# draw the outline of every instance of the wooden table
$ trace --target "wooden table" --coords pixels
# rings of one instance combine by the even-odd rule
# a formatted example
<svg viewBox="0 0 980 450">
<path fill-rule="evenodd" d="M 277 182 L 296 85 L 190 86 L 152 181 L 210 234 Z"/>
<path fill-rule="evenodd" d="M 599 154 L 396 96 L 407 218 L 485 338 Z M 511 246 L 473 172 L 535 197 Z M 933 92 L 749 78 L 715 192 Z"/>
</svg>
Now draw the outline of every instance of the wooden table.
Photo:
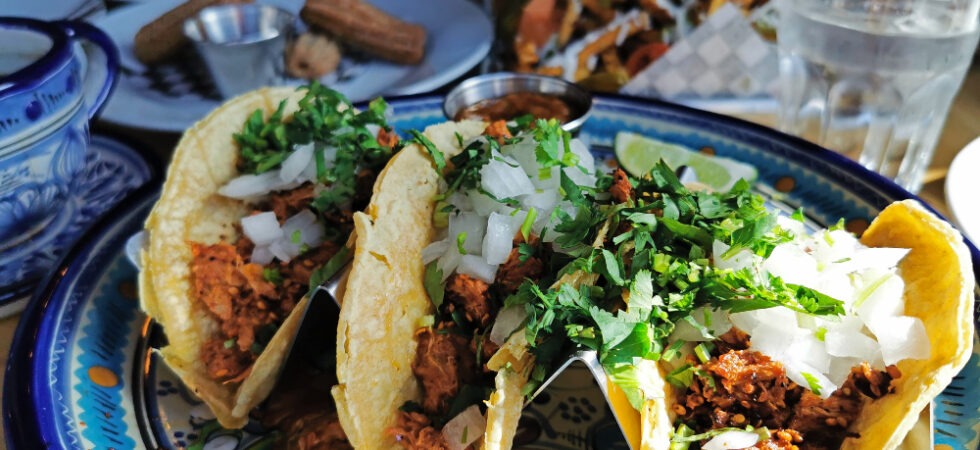
<svg viewBox="0 0 980 450">
<path fill-rule="evenodd" d="M 926 177 L 926 182 L 919 195 L 943 214 L 948 216 L 944 190 L 944 182 L 945 174 L 956 153 L 972 140 L 980 135 L 980 62 L 975 61 L 950 112 L 934 158 Z M 173 134 L 125 128 L 99 123 L 94 128 L 95 133 L 104 130 L 122 135 L 137 143 L 143 143 L 164 161 L 168 161 L 169 153 L 179 137 Z M 18 318 L 16 316 L 0 320 L 0 364 L 5 368 L 9 349 Z M 773 124 L 774 118 L 770 116 L 744 117 L 765 124 Z M 0 450 L 4 450 L 6 446 L 4 441 L 0 440 Z M 0 384 L 2 384 L 4 372 L 0 372 Z M 0 436 L 4 430 L 0 422 Z"/>
</svg>

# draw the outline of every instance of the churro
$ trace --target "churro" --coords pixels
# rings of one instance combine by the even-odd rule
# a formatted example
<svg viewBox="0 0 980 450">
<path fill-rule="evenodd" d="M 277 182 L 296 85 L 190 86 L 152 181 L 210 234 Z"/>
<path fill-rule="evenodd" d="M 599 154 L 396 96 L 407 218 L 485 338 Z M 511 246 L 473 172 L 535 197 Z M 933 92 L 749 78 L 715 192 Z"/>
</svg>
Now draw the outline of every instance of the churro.
<svg viewBox="0 0 980 450">
<path fill-rule="evenodd" d="M 419 64 L 425 55 L 426 31 L 422 26 L 400 20 L 369 4 L 360 0 L 308 0 L 300 14 L 306 23 L 326 31 L 345 44 L 379 58 L 402 64 Z"/>
</svg>

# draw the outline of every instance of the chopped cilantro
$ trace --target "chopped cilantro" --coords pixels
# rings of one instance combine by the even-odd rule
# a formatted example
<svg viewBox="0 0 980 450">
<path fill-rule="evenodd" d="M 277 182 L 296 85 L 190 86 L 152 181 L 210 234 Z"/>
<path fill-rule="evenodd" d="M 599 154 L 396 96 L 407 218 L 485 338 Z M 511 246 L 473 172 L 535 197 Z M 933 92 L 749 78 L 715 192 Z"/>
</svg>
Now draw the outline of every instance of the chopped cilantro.
<svg viewBox="0 0 980 450">
<path fill-rule="evenodd" d="M 413 137 L 413 141 L 425 148 L 432 158 L 437 170 L 442 173 L 446 165 L 445 156 L 429 139 L 420 132 L 416 130 L 410 130 L 409 132 Z"/>
<path fill-rule="evenodd" d="M 456 243 L 458 252 L 462 255 L 468 254 L 464 247 L 466 242 L 467 236 L 467 232 L 460 232 L 456 237 Z"/>
<path fill-rule="evenodd" d="M 821 395 L 821 391 L 822 387 L 818 379 L 813 375 L 807 372 L 802 372 L 801 374 L 807 382 L 810 390 L 817 395 Z"/>
<path fill-rule="evenodd" d="M 434 261 L 425 266 L 424 281 L 424 287 L 431 301 L 436 309 L 438 310 L 443 302 L 445 291 L 442 284 L 443 274 L 442 270 L 438 268 L 437 262 Z"/>
<path fill-rule="evenodd" d="M 529 241 L 531 229 L 537 217 L 538 212 L 536 208 L 531 207 L 527 212 L 527 214 L 520 228 L 520 232 L 525 242 Z"/>
<path fill-rule="evenodd" d="M 275 285 L 279 285 L 283 282 L 282 276 L 280 272 L 277 268 L 263 268 L 263 279 Z"/>
</svg>

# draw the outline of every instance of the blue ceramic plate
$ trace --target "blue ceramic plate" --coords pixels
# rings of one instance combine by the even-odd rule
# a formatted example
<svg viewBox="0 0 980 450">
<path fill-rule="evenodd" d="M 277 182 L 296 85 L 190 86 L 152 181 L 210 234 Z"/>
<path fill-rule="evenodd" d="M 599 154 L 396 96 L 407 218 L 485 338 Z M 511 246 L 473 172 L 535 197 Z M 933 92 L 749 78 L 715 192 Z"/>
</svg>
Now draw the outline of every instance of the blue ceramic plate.
<svg viewBox="0 0 980 450">
<path fill-rule="evenodd" d="M 159 336 L 138 309 L 135 272 L 124 256 L 124 242 L 139 229 L 156 195 L 151 191 L 120 208 L 75 250 L 43 294 L 28 310 L 16 335 L 4 389 L 4 419 L 11 448 L 181 448 L 208 439 L 207 448 L 256 448 L 264 443 L 261 430 L 250 425 L 245 432 L 215 432 L 209 411 L 185 391 L 173 375 L 156 361 L 149 350 Z M 593 114 L 580 133 L 602 152 L 609 147 L 617 130 L 629 130 L 696 148 L 711 147 L 716 153 L 754 164 L 760 171 L 759 190 L 789 207 L 805 205 L 812 220 L 821 225 L 832 224 L 842 217 L 854 229 L 862 229 L 883 206 L 911 195 L 885 180 L 840 157 L 801 141 L 762 127 L 669 104 L 613 97 L 598 97 Z M 574 365 L 525 411 L 519 441 L 522 448 L 594 449 L 626 448 L 585 365 Z M 967 367 L 936 401 L 936 442 L 954 448 L 977 448 L 978 437 L 973 428 L 980 418 L 980 360 L 975 353 Z M 400 130 L 420 128 L 443 120 L 440 97 L 391 99 L 393 124 Z M 980 261 L 977 250 L 971 246 L 975 261 Z"/>
<path fill-rule="evenodd" d="M 130 192 L 151 180 L 156 171 L 138 151 L 119 141 L 105 136 L 95 135 L 91 140 L 86 158 L 86 166 L 64 208 L 51 223 L 48 230 L 21 245 L 0 252 L 0 317 L 11 315 L 20 311 L 42 278 L 55 267 L 84 231 L 90 227 L 97 219 L 118 203 Z"/>
</svg>

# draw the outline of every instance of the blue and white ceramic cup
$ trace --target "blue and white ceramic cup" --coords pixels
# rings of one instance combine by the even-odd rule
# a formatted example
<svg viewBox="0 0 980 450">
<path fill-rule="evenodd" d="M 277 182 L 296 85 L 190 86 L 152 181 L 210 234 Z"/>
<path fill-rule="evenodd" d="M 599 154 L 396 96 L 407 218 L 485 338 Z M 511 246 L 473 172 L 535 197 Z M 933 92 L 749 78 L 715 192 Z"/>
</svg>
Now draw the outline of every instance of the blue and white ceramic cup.
<svg viewBox="0 0 980 450">
<path fill-rule="evenodd" d="M 83 170 L 89 138 L 89 123 L 98 112 L 113 88 L 118 67 L 118 51 L 108 36 L 93 26 L 80 22 L 46 22 L 30 19 L 0 17 L 0 251 L 12 248 L 40 234 L 63 207 L 79 174 Z"/>
</svg>

